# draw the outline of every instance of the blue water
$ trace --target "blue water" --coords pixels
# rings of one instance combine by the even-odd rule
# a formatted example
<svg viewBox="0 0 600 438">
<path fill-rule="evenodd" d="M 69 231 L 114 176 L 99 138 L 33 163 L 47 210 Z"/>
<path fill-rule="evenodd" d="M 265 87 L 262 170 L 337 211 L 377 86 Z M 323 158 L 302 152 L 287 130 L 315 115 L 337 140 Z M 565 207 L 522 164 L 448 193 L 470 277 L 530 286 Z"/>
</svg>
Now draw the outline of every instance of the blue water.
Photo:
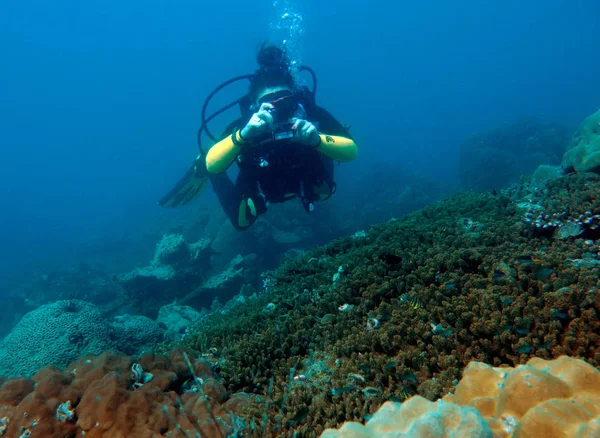
<svg viewBox="0 0 600 438">
<path fill-rule="evenodd" d="M 469 134 L 530 116 L 575 127 L 583 118 L 600 107 L 598 40 L 600 5 L 594 1 L 421 1 L 417 2 L 314 0 L 298 2 L 244 1 L 209 2 L 199 1 L 60 1 L 4 0 L 0 5 L 0 96 L 2 218 L 0 233 L 3 286 L 8 289 L 13 279 L 39 265 L 73 263 L 82 244 L 90 241 L 135 242 L 167 215 L 183 213 L 161 211 L 155 202 L 170 187 L 197 153 L 195 138 L 203 98 L 219 83 L 232 76 L 254 71 L 256 47 L 267 38 L 278 44 L 287 37 L 297 57 L 315 69 L 319 78 L 319 102 L 344 123 L 349 123 L 360 147 L 359 161 L 339 168 L 337 180 L 342 194 L 345 182 L 372 163 L 385 159 L 450 185 L 456 182 L 456 164 L 460 144 Z M 303 18 L 293 33 L 281 19 L 282 10 L 299 14 Z M 224 95 L 224 102 L 244 89 L 240 87 Z M 214 197 L 206 193 L 203 201 L 214 203 Z M 227 116 L 214 126 L 225 126 Z"/>
</svg>

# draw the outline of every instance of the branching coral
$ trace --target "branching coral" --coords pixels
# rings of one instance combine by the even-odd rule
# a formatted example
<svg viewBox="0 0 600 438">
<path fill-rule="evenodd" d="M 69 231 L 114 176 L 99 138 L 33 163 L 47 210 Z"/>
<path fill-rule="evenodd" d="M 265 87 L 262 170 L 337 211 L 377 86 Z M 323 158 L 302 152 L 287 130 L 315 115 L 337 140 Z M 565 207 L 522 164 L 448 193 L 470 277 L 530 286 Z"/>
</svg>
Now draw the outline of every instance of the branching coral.
<svg viewBox="0 0 600 438">
<path fill-rule="evenodd" d="M 197 350 L 216 347 L 227 389 L 266 395 L 270 380 L 274 379 L 272 398 L 282 401 L 292 367 L 307 380 L 293 383 L 284 405 L 270 404 L 272 419 L 283 409 L 281 429 L 302 434 L 316 433 L 345 421 L 364 419 L 386 400 L 403 400 L 416 393 L 433 401 L 448 392 L 466 364 L 476 359 L 497 366 L 523 363 L 533 356 L 549 359 L 564 355 L 586 358 L 594 365 L 600 364 L 600 296 L 596 271 L 587 264 L 572 262 L 585 259 L 592 247 L 582 239 L 559 239 L 553 234 L 538 234 L 524 218 L 522 194 L 515 188 L 496 195 L 461 194 L 409 216 L 366 230 L 366 239 L 344 238 L 290 261 L 269 275 L 273 282 L 261 296 L 224 314 L 216 313 L 204 319 L 196 332 L 185 337 L 184 344 Z M 535 201 L 547 209 L 560 208 L 579 213 L 579 208 L 599 206 L 600 179 L 593 175 L 568 175 L 551 182 Z M 314 356 L 320 357 L 326 371 L 319 373 L 308 372 Z M 475 234 L 464 228 L 464 217 L 482 225 Z M 344 265 L 344 276 L 332 284 L 332 274 Z M 361 375 L 365 380 L 347 381 L 350 374 Z M 255 411 L 255 417 L 260 425 L 263 411 Z M 352 306 L 350 311 L 339 311 L 345 305 Z M 263 311 L 270 302 L 272 311 Z"/>
</svg>

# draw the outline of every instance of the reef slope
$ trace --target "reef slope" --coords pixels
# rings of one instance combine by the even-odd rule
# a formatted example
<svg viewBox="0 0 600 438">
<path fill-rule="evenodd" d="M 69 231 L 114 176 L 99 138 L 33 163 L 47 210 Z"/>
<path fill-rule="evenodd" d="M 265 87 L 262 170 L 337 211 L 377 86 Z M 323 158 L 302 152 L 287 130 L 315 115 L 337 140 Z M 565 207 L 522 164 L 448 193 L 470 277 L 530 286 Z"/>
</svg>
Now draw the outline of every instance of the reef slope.
<svg viewBox="0 0 600 438">
<path fill-rule="evenodd" d="M 516 366 L 535 356 L 548 360 L 563 355 L 583 358 L 596 367 L 600 362 L 600 295 L 598 291 L 598 244 L 600 216 L 600 178 L 596 175 L 568 175 L 534 189 L 524 184 L 497 194 L 460 194 L 413 214 L 336 241 L 290 261 L 265 277 L 265 290 L 257 297 L 213 313 L 184 340 L 184 347 L 217 353 L 211 358 L 230 392 L 244 391 L 264 395 L 263 402 L 248 414 L 255 417 L 253 429 L 256 434 L 297 432 L 302 436 L 314 436 L 328 427 L 335 427 L 348 420 L 364 421 L 387 400 L 401 401 L 416 393 L 432 401 L 452 391 L 466 364 L 475 360 L 495 366 Z"/>
</svg>

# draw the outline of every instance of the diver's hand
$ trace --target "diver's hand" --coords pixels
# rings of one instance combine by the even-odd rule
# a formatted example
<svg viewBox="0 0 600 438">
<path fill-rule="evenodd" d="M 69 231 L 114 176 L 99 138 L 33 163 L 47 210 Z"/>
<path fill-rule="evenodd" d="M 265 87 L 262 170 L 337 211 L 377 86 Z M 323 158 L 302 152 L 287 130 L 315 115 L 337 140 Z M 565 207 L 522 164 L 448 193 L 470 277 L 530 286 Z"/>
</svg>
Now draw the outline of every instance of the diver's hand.
<svg viewBox="0 0 600 438">
<path fill-rule="evenodd" d="M 263 103 L 258 112 L 254 113 L 249 121 L 240 133 L 244 140 L 251 140 L 270 130 L 271 125 L 273 122 L 273 117 L 271 113 L 275 106 L 269 103 Z"/>
<path fill-rule="evenodd" d="M 302 119 L 296 119 L 291 129 L 295 134 L 292 141 L 298 142 L 306 146 L 313 147 L 318 147 L 321 141 L 318 131 L 314 124 L 306 120 Z"/>
</svg>

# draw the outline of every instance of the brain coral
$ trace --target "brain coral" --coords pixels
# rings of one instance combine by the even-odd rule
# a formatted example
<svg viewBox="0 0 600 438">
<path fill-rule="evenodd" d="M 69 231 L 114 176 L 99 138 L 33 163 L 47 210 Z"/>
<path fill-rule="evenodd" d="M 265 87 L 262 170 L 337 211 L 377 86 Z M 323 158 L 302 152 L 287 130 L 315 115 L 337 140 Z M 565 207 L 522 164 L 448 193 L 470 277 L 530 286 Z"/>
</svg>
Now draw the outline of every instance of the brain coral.
<svg viewBox="0 0 600 438">
<path fill-rule="evenodd" d="M 413 397 L 403 404 L 386 402 L 366 425 L 348 421 L 338 430 L 328 429 L 321 436 L 326 438 L 345 437 L 469 437 L 542 437 L 546 438 L 591 437 L 600 437 L 600 371 L 581 360 L 562 356 L 557 359 L 548 361 L 536 358 L 514 368 L 495 368 L 479 362 L 473 362 L 467 366 L 454 394 L 450 394 L 437 402 L 430 402 L 419 396 Z"/>
<path fill-rule="evenodd" d="M 16 376 L 28 377 L 34 375 L 42 366 L 53 365 L 59 367 L 64 367 L 84 354 L 98 354 L 108 349 L 114 348 L 114 344 L 111 338 L 111 328 L 93 304 L 78 300 L 64 300 L 42 306 L 24 316 L 21 320 L 5 338 L 0 345 L 0 374 L 11 377 Z"/>
<path fill-rule="evenodd" d="M 566 171 L 589 172 L 600 172 L 600 110 L 585 119 L 577 132 L 574 136 L 568 149 L 563 157 L 562 166 Z"/>
</svg>

